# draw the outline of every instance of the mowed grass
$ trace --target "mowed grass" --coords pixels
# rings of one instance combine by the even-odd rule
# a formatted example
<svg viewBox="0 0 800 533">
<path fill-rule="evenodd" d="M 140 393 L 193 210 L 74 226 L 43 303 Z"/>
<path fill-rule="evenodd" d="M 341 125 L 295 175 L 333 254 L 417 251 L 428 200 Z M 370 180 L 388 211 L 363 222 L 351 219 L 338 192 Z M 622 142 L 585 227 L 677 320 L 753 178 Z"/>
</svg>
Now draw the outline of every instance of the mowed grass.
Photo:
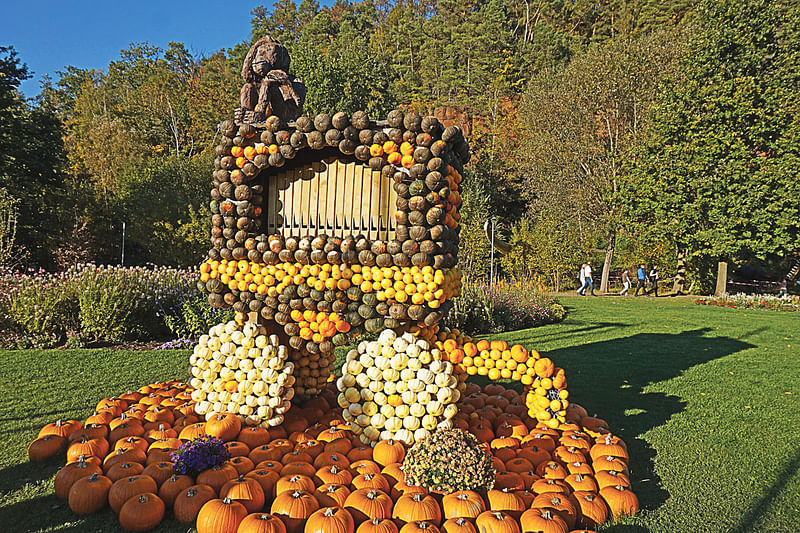
<svg viewBox="0 0 800 533">
<path fill-rule="evenodd" d="M 797 401 L 800 394 L 800 314 L 695 307 L 689 299 L 596 297 L 562 297 L 570 313 L 563 323 L 499 336 L 535 348 L 566 369 L 572 399 L 609 422 L 611 429 L 626 440 L 631 457 L 632 480 L 643 510 L 639 515 L 608 527 L 607 531 L 723 532 L 732 531 L 800 531 L 800 420 Z M 103 350 L 0 352 L 0 531 L 118 531 L 117 519 L 109 509 L 90 517 L 77 517 L 52 494 L 52 480 L 62 461 L 34 465 L 27 461 L 26 448 L 41 426 L 58 418 L 85 419 L 99 399 L 154 381 L 186 376 L 188 351 L 128 352 Z M 169 519 L 158 530 L 181 532 L 191 529 Z"/>
</svg>

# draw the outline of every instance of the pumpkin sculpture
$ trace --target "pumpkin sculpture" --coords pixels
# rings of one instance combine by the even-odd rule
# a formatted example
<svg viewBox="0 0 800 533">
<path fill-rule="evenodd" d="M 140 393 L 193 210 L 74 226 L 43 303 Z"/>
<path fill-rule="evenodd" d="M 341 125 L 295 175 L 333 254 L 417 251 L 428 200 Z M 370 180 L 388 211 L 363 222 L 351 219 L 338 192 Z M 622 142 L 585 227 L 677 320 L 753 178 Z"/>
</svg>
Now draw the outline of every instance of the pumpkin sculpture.
<svg viewBox="0 0 800 533">
<path fill-rule="evenodd" d="M 269 38 L 255 44 L 247 72 L 282 78 L 247 79 L 238 119 L 220 122 L 211 193 L 211 247 L 200 269 L 199 285 L 214 308 L 233 308 L 236 319 L 213 326 L 198 342 L 190 357 L 190 381 L 154 383 L 100 400 L 87 420 L 48 423 L 28 450 L 31 460 L 44 460 L 65 449 L 68 463 L 55 477 L 55 491 L 77 513 L 95 512 L 109 503 L 127 530 L 154 528 L 169 510 L 179 522 L 196 525 L 198 533 L 337 531 L 344 533 L 565 531 L 576 525 L 591 527 L 639 509 L 631 484 L 628 449 L 604 422 L 570 400 L 565 371 L 539 352 L 498 340 L 475 339 L 440 325 L 461 290 L 461 274 L 457 267 L 462 178 L 471 150 L 460 129 L 412 111 L 392 110 L 384 120 L 370 120 L 364 112 L 306 115 L 279 112 L 276 90 L 287 87 L 281 75 L 264 71 L 262 45 L 274 51 L 280 46 Z M 417 453 L 432 437 L 469 432 L 484 480 L 478 485 L 441 484 L 446 471 L 471 472 L 465 454 L 439 454 L 447 460 L 437 466 Z M 175 474 L 172 453 L 185 442 L 207 436 L 220 437 L 231 460 L 198 472 L 196 478 Z M 333 367 L 335 347 L 353 344 L 340 370 Z M 522 383 L 523 395 L 493 382 L 501 379 Z M 469 381 L 475 375 L 491 381 L 484 389 Z M 376 340 L 359 341 L 364 332 Z"/>
</svg>

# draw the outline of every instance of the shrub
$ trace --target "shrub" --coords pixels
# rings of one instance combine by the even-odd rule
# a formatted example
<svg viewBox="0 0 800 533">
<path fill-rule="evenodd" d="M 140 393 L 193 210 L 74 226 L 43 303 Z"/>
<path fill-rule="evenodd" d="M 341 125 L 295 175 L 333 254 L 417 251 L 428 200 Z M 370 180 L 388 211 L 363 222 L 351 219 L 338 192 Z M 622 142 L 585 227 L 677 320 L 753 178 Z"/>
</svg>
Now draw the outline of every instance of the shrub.
<svg viewBox="0 0 800 533">
<path fill-rule="evenodd" d="M 6 324 L 4 329 L 35 337 L 46 335 L 62 336 L 67 331 L 79 329 L 78 306 L 75 287 L 76 275 L 74 271 L 55 274 L 49 274 L 42 270 L 36 271 L 31 269 L 24 273 L 4 272 L 0 284 L 0 290 L 10 324 Z"/>
<path fill-rule="evenodd" d="M 174 464 L 173 469 L 178 474 L 196 477 L 198 473 L 221 464 L 230 459 L 230 454 L 222 440 L 212 437 L 199 437 L 182 445 L 170 455 L 170 459 Z"/>
<path fill-rule="evenodd" d="M 429 489 L 449 493 L 460 490 L 489 490 L 494 486 L 495 472 L 491 457 L 481 445 L 475 436 L 459 429 L 439 430 L 427 437 L 416 442 L 409 450 L 403 462 L 403 470 L 408 484 L 422 486 Z"/>
<path fill-rule="evenodd" d="M 219 323 L 226 323 L 234 319 L 235 314 L 234 310 L 224 310 L 211 307 L 207 298 L 198 289 L 187 291 L 183 299 L 178 301 L 171 307 L 166 309 L 162 307 L 160 311 L 167 327 L 179 339 L 196 339 L 207 333 L 210 328 Z"/>
<path fill-rule="evenodd" d="M 182 298 L 184 293 L 194 288 L 195 281 L 191 272 L 164 267 L 149 269 L 138 267 L 129 268 L 86 265 L 80 271 L 78 282 L 78 296 L 81 333 L 91 339 L 116 341 L 165 335 L 166 327 L 158 312 L 163 307 L 170 307 Z"/>
<path fill-rule="evenodd" d="M 197 274 L 193 271 L 159 267 L 154 268 L 103 266 L 89 264 L 76 266 L 61 273 L 48 273 L 44 271 L 29 271 L 22 273 L 0 271 L 0 310 L 4 319 L 0 323 L 0 339 L 18 335 L 50 340 L 51 344 L 70 340 L 75 346 L 90 341 L 117 341 L 166 335 L 167 328 L 159 311 L 164 308 L 173 308 L 191 292 L 196 293 Z"/>
<path fill-rule="evenodd" d="M 502 280 L 492 287 L 482 284 L 464 282 L 460 296 L 454 300 L 454 307 L 445 320 L 445 325 L 460 329 L 468 334 L 497 333 L 534 327 L 563 320 L 566 310 L 554 299 L 546 295 L 542 284 L 537 277 L 527 279 L 508 281 Z"/>
</svg>

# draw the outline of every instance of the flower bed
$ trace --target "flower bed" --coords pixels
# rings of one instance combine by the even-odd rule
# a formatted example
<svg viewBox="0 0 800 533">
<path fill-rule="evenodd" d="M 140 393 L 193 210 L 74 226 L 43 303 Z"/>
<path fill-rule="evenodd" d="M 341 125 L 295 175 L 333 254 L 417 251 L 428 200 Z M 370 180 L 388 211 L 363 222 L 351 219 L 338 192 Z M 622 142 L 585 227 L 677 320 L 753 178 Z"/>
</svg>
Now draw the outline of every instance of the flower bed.
<svg viewBox="0 0 800 533">
<path fill-rule="evenodd" d="M 697 299 L 693 302 L 697 305 L 704 305 L 740 309 L 750 309 L 780 311 L 800 311 L 800 297 L 791 295 L 782 296 L 766 295 L 758 295 L 734 294 L 721 297 L 706 297 Z"/>
<path fill-rule="evenodd" d="M 545 294 L 543 286 L 536 279 L 507 281 L 502 280 L 493 286 L 468 281 L 463 283 L 460 296 L 454 300 L 455 305 L 449 316 L 445 320 L 445 324 L 452 328 L 457 328 L 469 334 L 497 333 L 535 327 L 561 321 L 566 314 L 566 310 L 553 298 Z"/>
<path fill-rule="evenodd" d="M 223 312 L 209 309 L 196 286 L 199 275 L 195 270 L 164 267 L 123 267 L 86 264 L 58 273 L 49 273 L 42 270 L 22 272 L 0 271 L 0 348 L 45 348 L 59 345 L 78 346 L 91 342 L 115 342 L 168 337 L 174 328 L 173 335 L 183 338 L 197 336 L 221 319 Z M 198 299 L 203 302 L 202 310 L 197 304 Z"/>
</svg>

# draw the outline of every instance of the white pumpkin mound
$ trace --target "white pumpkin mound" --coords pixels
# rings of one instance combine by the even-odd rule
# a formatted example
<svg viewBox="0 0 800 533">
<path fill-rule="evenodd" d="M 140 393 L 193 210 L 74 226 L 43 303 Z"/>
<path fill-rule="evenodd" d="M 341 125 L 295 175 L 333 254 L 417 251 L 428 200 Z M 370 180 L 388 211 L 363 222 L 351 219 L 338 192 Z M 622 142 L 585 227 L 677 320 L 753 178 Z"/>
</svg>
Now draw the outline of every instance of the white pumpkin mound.
<svg viewBox="0 0 800 533">
<path fill-rule="evenodd" d="M 285 412 L 289 410 L 294 393 L 294 363 L 287 360 L 289 354 L 286 346 L 280 344 L 277 335 L 268 335 L 264 326 L 251 323 L 240 325 L 233 321 L 212 326 L 207 335 L 201 336 L 190 358 L 192 378 L 189 383 L 195 389 L 192 394 L 197 414 L 208 418 L 215 413 L 228 412 L 238 414 L 247 425 L 277 426 L 283 422 Z"/>
<path fill-rule="evenodd" d="M 347 354 L 342 373 L 336 384 L 339 391 L 338 403 L 343 409 L 343 417 L 364 444 L 374 445 L 378 440 L 396 439 L 410 445 L 425 437 L 438 428 L 448 429 L 453 427 L 452 419 L 457 413 L 456 403 L 461 395 L 459 381 L 455 375 L 453 365 L 444 359 L 443 354 L 425 340 L 408 333 L 398 336 L 395 331 L 387 329 L 381 332 L 377 341 L 363 341 Z"/>
</svg>

